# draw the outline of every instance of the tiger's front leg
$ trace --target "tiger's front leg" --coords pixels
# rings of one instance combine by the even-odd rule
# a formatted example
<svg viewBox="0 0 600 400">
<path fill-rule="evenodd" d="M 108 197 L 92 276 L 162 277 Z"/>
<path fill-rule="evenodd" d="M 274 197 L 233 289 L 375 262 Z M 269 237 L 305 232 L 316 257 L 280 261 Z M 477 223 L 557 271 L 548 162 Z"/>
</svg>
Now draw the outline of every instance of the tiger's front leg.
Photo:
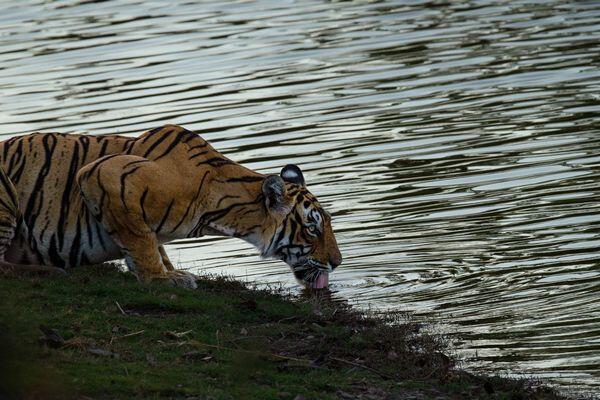
<svg viewBox="0 0 600 400">
<path fill-rule="evenodd" d="M 163 264 L 169 272 L 170 271 L 175 271 L 175 269 L 167 255 L 163 245 L 162 247 L 162 245 L 158 247 L 158 248 Z"/>
<path fill-rule="evenodd" d="M 154 162 L 141 157 L 129 155 L 114 155 L 102 158 L 82 168 L 77 175 L 77 180 L 88 208 L 97 220 L 101 223 L 113 240 L 120 248 L 130 270 L 135 273 L 140 281 L 147 282 L 156 280 L 169 282 L 178 286 L 195 289 L 197 287 L 195 275 L 182 271 L 174 270 L 157 238 L 156 227 L 161 228 L 164 223 L 166 205 L 165 201 L 169 198 L 164 182 L 172 182 Z M 169 213 L 173 207 L 171 203 L 168 209 Z"/>
<path fill-rule="evenodd" d="M 113 236 L 115 241 L 123 250 L 128 268 L 136 273 L 139 280 L 143 282 L 157 281 L 166 281 L 175 285 L 191 289 L 197 289 L 196 278 L 193 274 L 183 271 L 178 271 L 174 269 L 168 258 L 166 258 L 167 264 L 164 262 L 162 246 L 158 246 L 156 236 L 153 232 L 143 235 L 134 234 L 129 230 L 122 230 Z"/>
</svg>

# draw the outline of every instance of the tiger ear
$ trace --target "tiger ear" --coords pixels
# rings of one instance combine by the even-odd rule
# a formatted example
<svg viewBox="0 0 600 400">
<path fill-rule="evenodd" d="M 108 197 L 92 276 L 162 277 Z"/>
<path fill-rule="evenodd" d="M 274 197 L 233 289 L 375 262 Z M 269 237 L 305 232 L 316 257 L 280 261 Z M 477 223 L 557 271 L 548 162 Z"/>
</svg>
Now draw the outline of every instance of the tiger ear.
<svg viewBox="0 0 600 400">
<path fill-rule="evenodd" d="M 282 213 L 287 214 L 290 210 L 291 206 L 291 202 L 288 197 L 284 180 L 280 176 L 274 175 L 269 176 L 263 181 L 262 188 L 266 208 L 271 212 L 276 213 Z"/>
<path fill-rule="evenodd" d="M 280 174 L 284 181 L 297 184 L 305 187 L 305 181 L 302 172 L 298 166 L 293 164 L 288 164 L 282 169 Z"/>
</svg>

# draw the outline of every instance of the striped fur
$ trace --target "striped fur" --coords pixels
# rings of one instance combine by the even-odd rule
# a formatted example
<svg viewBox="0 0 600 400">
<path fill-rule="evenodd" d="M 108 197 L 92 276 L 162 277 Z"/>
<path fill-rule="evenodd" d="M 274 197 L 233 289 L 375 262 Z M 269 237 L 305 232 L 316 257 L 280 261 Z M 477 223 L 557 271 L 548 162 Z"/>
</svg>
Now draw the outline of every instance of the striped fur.
<svg viewBox="0 0 600 400">
<path fill-rule="evenodd" d="M 198 135 L 178 126 L 168 125 L 147 132 L 139 137 L 70 135 L 54 133 L 37 133 L 0 142 L 0 255 L 7 263 L 40 265 L 66 268 L 82 264 L 92 264 L 123 258 L 141 280 L 166 279 L 185 286 L 194 286 L 192 277 L 172 268 L 162 245 L 175 239 L 213 235 L 238 237 L 255 245 L 264 256 L 282 259 L 291 266 L 297 278 L 308 284 L 320 274 L 329 272 L 342 261 L 331 227 L 329 216 L 305 187 L 300 170 L 294 166 L 285 167 L 281 175 L 268 177 L 248 169 L 225 157 Z"/>
</svg>

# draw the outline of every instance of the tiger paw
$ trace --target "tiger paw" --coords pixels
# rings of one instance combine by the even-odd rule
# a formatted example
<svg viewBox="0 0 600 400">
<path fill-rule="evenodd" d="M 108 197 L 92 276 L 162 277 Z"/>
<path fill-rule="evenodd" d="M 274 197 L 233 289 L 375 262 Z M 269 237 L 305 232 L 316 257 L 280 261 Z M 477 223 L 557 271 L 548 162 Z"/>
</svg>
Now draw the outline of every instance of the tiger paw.
<svg viewBox="0 0 600 400">
<path fill-rule="evenodd" d="M 197 276 L 191 273 L 184 271 L 180 271 L 176 270 L 174 271 L 167 271 L 164 275 L 151 278 L 151 281 L 156 281 L 165 282 L 173 286 L 180 287 L 193 290 L 198 288 L 198 286 L 196 282 Z"/>
<path fill-rule="evenodd" d="M 180 271 L 177 270 L 173 271 L 167 271 L 167 278 L 170 283 L 175 286 L 195 290 L 198 286 L 196 282 L 197 276 L 191 273 L 184 271 Z"/>
</svg>

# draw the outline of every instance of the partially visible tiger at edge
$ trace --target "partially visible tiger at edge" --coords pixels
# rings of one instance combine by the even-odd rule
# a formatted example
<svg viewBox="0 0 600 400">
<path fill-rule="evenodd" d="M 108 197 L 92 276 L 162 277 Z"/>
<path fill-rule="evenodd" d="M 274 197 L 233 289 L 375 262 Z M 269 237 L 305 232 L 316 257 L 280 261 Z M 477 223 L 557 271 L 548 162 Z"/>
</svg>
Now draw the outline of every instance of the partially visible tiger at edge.
<svg viewBox="0 0 600 400">
<path fill-rule="evenodd" d="M 307 189 L 301 169 L 294 165 L 286 165 L 279 175 L 264 175 L 249 169 L 225 157 L 197 134 L 175 125 L 168 125 L 145 132 L 137 138 L 115 135 L 100 136 L 51 133 L 34 133 L 0 142 L 0 270 L 25 271 L 63 271 L 73 266 L 95 264 L 125 258 L 128 267 L 142 282 L 165 280 L 184 287 L 196 288 L 196 278 L 193 274 L 174 269 L 162 245 L 177 239 L 214 235 L 240 238 L 254 245 L 264 257 L 281 259 L 290 266 L 296 279 L 307 287 L 318 288 L 328 287 L 329 273 L 341 263 L 342 259 L 331 225 L 331 217 Z"/>
</svg>

